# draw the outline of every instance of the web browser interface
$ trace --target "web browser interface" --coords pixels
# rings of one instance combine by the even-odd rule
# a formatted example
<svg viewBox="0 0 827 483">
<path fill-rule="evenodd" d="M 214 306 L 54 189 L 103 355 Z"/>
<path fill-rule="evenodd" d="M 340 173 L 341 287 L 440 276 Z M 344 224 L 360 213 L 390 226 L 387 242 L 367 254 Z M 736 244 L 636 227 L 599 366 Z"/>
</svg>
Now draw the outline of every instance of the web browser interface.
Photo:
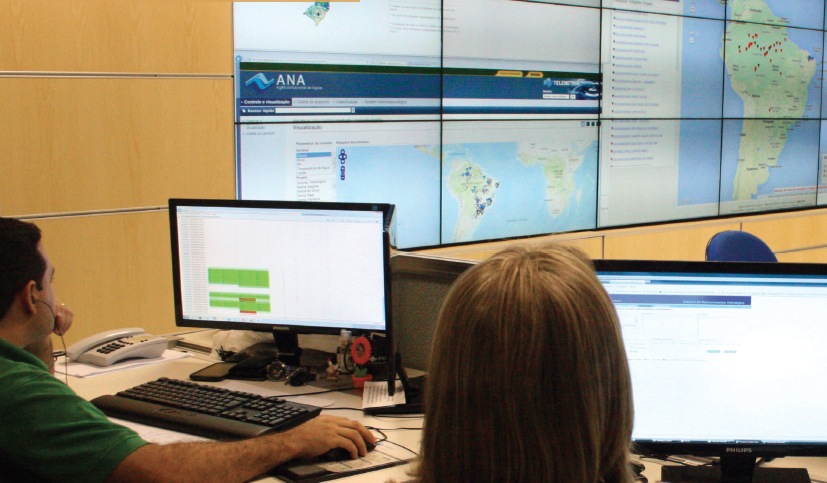
<svg viewBox="0 0 827 483">
<path fill-rule="evenodd" d="M 397 205 L 400 249 L 726 215 L 806 208 L 827 204 L 826 131 L 827 107 L 822 104 L 825 0 L 645 0 L 522 1 L 518 0 L 364 0 L 357 2 L 235 2 L 234 15 L 238 192 L 239 198 L 383 202 Z"/>
<path fill-rule="evenodd" d="M 819 406 L 827 394 L 827 388 L 816 382 L 823 379 L 827 356 L 823 348 L 827 340 L 827 324 L 823 323 L 827 304 L 827 276 L 713 273 L 597 272 L 617 310 L 632 376 L 635 410 L 634 440 L 692 443 L 752 442 L 756 443 L 827 442 L 827 417 Z"/>
</svg>

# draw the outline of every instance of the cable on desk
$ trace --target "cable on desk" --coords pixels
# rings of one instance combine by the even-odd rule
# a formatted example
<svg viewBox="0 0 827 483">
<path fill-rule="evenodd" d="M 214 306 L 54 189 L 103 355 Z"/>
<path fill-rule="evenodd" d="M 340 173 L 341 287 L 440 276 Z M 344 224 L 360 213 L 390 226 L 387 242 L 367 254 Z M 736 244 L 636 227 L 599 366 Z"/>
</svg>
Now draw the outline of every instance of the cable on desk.
<svg viewBox="0 0 827 483">
<path fill-rule="evenodd" d="M 377 432 L 383 437 L 379 439 L 378 438 L 377 443 L 384 442 L 392 444 L 409 452 L 414 455 L 418 456 L 417 452 L 405 446 L 395 442 L 388 440 L 387 436 L 383 431 L 391 431 L 395 429 L 412 430 L 418 429 L 421 430 L 421 428 L 385 428 L 381 429 L 373 426 L 364 426 L 368 429 Z"/>
<path fill-rule="evenodd" d="M 373 417 L 381 420 L 384 419 L 424 419 L 424 414 L 384 414 L 382 415 L 372 415 Z"/>
<path fill-rule="evenodd" d="M 326 411 L 337 410 L 347 410 L 358 411 L 362 411 L 362 409 L 361 408 L 351 407 L 323 407 L 325 408 L 321 408 Z"/>
<path fill-rule="evenodd" d="M 330 393 L 335 392 L 339 392 L 354 389 L 353 387 L 345 387 L 347 388 L 330 389 L 313 392 L 298 394 L 282 395 L 278 396 L 285 399 L 312 395 L 316 395 Z"/>
<path fill-rule="evenodd" d="M 383 441 L 387 441 L 387 436 L 381 429 L 371 426 L 366 426 L 365 425 L 366 429 L 378 432 L 381 436 L 381 438 L 377 439 L 376 443 L 379 443 Z"/>
<path fill-rule="evenodd" d="M 378 428 L 374 426 L 365 426 L 368 430 L 373 430 L 379 433 L 383 437 L 378 442 L 385 441 L 418 456 L 417 452 L 401 444 L 388 440 L 387 436 L 384 431 L 422 431 L 423 427 L 391 428 Z M 425 415 L 382 415 L 373 417 L 381 420 L 382 418 L 397 419 L 423 419 Z M 284 399 L 311 395 L 315 395 L 342 391 L 347 389 L 338 389 L 326 390 L 308 393 L 291 395 L 279 396 Z M 353 411 L 362 411 L 362 408 L 350 407 L 324 407 L 324 411 L 346 410 Z"/>
<path fill-rule="evenodd" d="M 422 431 L 423 429 L 422 427 L 410 428 L 380 428 L 373 428 L 372 426 L 367 428 L 372 428 L 377 430 L 378 431 Z"/>
</svg>

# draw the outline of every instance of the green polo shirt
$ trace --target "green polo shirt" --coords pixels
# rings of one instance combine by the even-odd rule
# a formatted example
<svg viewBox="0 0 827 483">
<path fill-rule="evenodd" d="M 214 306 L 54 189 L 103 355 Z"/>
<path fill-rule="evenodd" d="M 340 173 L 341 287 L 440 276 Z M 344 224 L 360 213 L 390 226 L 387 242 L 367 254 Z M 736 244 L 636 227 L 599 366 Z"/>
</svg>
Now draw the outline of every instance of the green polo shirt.
<svg viewBox="0 0 827 483">
<path fill-rule="evenodd" d="M 92 482 L 103 481 L 121 461 L 138 448 L 148 443 L 130 429 L 112 422 L 96 407 L 76 394 L 72 389 L 49 373 L 44 363 L 32 354 L 0 338 L 0 469 L 0 481 L 39 481 Z"/>
</svg>

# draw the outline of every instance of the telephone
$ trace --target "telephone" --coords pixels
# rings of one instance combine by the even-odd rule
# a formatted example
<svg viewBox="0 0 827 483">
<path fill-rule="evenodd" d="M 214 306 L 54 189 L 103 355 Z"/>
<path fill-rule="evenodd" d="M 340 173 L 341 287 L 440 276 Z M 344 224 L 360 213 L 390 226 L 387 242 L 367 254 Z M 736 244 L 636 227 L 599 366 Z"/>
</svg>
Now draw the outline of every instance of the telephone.
<svg viewBox="0 0 827 483">
<path fill-rule="evenodd" d="M 128 328 L 124 329 L 115 329 L 90 336 L 68 347 L 66 351 L 67 358 L 72 361 L 91 364 L 99 366 L 108 366 L 127 358 L 156 358 L 161 356 L 166 349 L 168 341 L 165 337 L 147 334 L 140 328 Z"/>
</svg>

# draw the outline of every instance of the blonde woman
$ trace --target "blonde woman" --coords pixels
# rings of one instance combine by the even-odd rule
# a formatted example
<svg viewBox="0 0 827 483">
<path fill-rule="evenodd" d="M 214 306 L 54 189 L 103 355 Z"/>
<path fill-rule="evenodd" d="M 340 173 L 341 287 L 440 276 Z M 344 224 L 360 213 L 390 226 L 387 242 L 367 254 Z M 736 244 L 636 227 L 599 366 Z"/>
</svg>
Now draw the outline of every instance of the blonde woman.
<svg viewBox="0 0 827 483">
<path fill-rule="evenodd" d="M 458 279 L 445 299 L 435 332 L 426 391 L 426 414 L 421 457 L 415 476 L 425 482 L 632 482 L 629 453 L 633 417 L 630 377 L 616 312 L 587 258 L 578 250 L 556 245 L 538 247 L 522 246 L 506 249 L 469 270 Z"/>
</svg>

